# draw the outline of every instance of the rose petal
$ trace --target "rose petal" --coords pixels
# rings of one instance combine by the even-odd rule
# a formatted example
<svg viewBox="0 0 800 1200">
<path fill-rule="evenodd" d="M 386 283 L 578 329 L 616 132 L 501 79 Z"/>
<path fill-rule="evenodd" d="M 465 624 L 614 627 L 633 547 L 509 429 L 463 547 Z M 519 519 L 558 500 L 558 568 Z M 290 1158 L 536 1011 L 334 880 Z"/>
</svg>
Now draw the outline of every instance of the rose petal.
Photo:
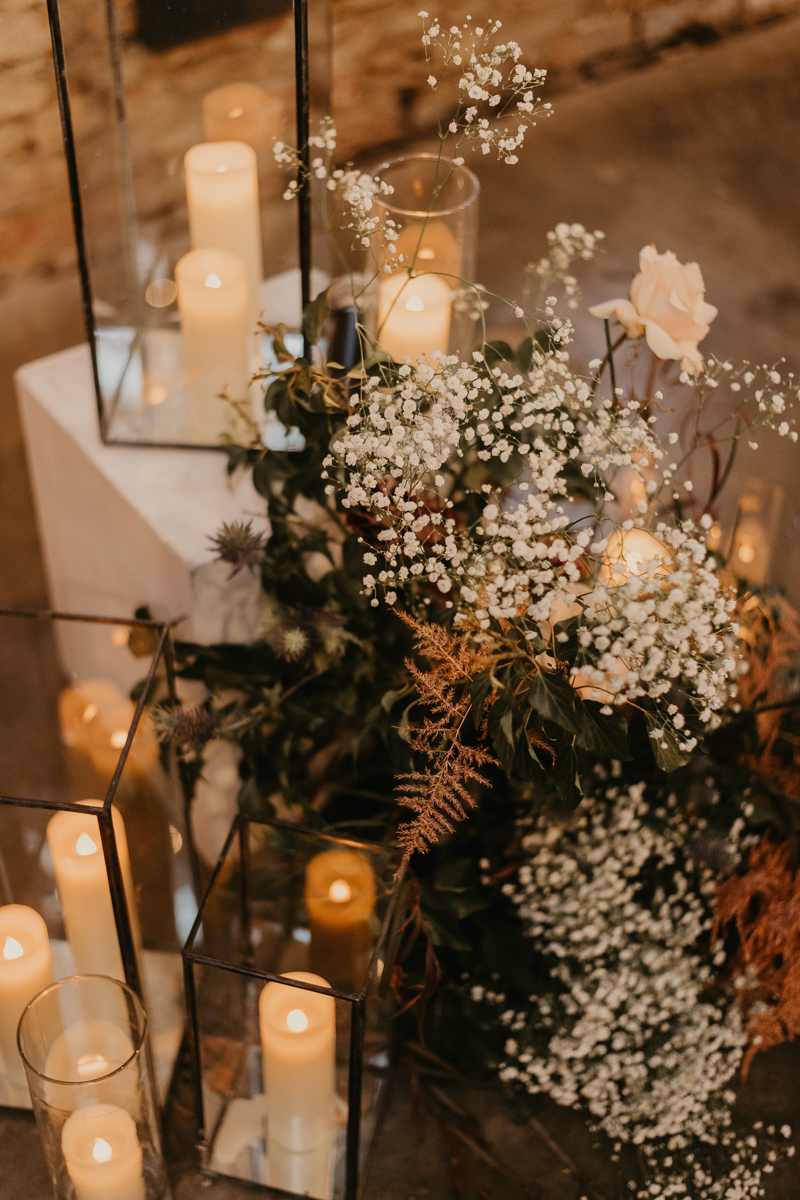
<svg viewBox="0 0 800 1200">
<path fill-rule="evenodd" d="M 641 319 L 633 304 L 627 299 L 618 299 L 589 308 L 591 315 L 607 319 L 614 315 L 623 327 L 627 336 L 631 338 L 640 337 L 645 330 Z"/>
<path fill-rule="evenodd" d="M 645 320 L 645 331 L 647 343 L 650 348 L 657 357 L 667 360 L 676 360 L 681 358 L 683 353 L 679 347 L 667 333 L 653 320 Z"/>
</svg>

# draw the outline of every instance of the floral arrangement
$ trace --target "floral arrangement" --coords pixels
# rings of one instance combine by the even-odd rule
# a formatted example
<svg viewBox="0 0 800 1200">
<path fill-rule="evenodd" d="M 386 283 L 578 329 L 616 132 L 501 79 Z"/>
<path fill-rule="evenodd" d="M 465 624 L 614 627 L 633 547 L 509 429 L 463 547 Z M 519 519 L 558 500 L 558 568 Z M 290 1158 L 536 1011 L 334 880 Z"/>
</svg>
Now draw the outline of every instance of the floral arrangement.
<svg viewBox="0 0 800 1200">
<path fill-rule="evenodd" d="M 360 324 L 361 360 L 349 371 L 326 359 L 327 295 L 317 297 L 304 316 L 305 352 L 290 353 L 283 326 L 271 330 L 277 364 L 268 376 L 265 405 L 301 436 L 298 449 L 272 450 L 254 424 L 251 444 L 228 446 L 230 471 L 250 470 L 272 524 L 267 541 L 242 524 L 219 530 L 214 546 L 233 571 L 258 572 L 269 607 L 262 635 L 252 646 L 176 646 L 184 676 L 205 681 L 210 699 L 196 710 L 159 710 L 156 721 L 198 775 L 208 740 L 223 737 L 242 747 L 240 807 L 397 843 L 413 871 L 413 906 L 393 983 L 411 1045 L 427 1047 L 414 1071 L 450 1069 L 500 1081 L 517 1104 L 537 1106 L 543 1096 L 585 1109 L 594 1129 L 641 1147 L 641 1196 L 753 1197 L 779 1152 L 731 1128 L 732 1079 L 742 1062 L 800 1029 L 793 948 L 800 932 L 794 865 L 784 840 L 800 801 L 793 664 L 800 642 L 797 619 L 782 598 L 749 592 L 709 542 L 719 496 L 742 440 L 754 445 L 761 429 L 797 441 L 792 405 L 799 384 L 781 365 L 736 365 L 699 352 L 717 312 L 706 300 L 700 268 L 645 246 L 629 297 L 597 305 L 599 355 L 584 368 L 570 359 L 571 313 L 581 302 L 574 266 L 599 252 L 603 235 L 566 222 L 549 234 L 547 256 L 526 268 L 523 297 L 505 302 L 521 325 L 519 345 L 480 339 L 474 352 L 394 361 L 380 346 L 380 332 Z M 545 73 L 523 67 L 519 45 L 497 42 L 498 28 L 444 27 L 421 14 L 432 89 L 456 66 L 455 109 L 439 117 L 441 184 L 468 148 L 515 162 L 527 127 L 551 108 L 533 99 Z M 311 168 L 368 268 L 352 275 L 356 307 L 383 270 L 419 270 L 397 254 L 398 226 L 378 219 L 374 200 L 387 186 L 335 160 L 335 129 L 327 120 L 315 140 Z M 618 386 L 620 362 L 648 348 L 652 366 L 642 395 Z M 690 467 L 704 453 L 711 464 L 709 492 L 699 496 Z M 483 320 L 486 295 L 469 280 L 453 280 Z M 278 161 L 297 169 L 298 153 L 278 143 Z M 655 384 L 660 374 L 669 381 L 671 414 Z"/>
</svg>

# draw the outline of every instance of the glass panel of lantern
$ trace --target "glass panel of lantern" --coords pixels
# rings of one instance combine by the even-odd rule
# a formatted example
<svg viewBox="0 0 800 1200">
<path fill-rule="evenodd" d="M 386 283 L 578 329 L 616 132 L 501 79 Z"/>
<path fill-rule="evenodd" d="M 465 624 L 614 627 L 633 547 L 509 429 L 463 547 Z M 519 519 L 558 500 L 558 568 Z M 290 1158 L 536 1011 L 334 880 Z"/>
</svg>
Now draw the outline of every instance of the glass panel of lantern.
<svg viewBox="0 0 800 1200">
<path fill-rule="evenodd" d="M 301 297 L 298 204 L 282 198 L 289 177 L 274 163 L 274 141 L 300 145 L 309 105 L 296 105 L 296 70 L 307 71 L 311 122 L 329 111 L 330 0 L 290 0 L 183 0 L 178 6 L 147 0 L 48 0 L 52 39 L 101 432 L 107 442 L 219 446 L 220 435 L 246 432 L 248 419 L 264 420 L 261 389 L 248 383 L 253 371 L 269 363 L 269 340 L 255 333 L 258 319 L 300 329 Z M 304 272 L 312 297 L 328 284 L 322 263 L 314 270 Z M 296 30 L 306 23 L 308 52 Z M 224 391 L 236 405 L 218 399 Z"/>
<path fill-rule="evenodd" d="M 384 1097 L 390 1057 L 387 996 L 395 934 L 404 912 L 402 880 L 395 880 L 397 857 L 381 846 L 307 831 L 291 824 L 239 816 L 235 819 L 184 952 L 185 979 L 194 1065 L 199 1144 L 206 1170 L 321 1200 L 355 1200 L 359 1173 Z"/>
<path fill-rule="evenodd" d="M 115 622 L 102 618 L 0 613 L 0 651 L 3 661 L 0 718 L 4 735 L 0 745 L 0 1104 L 29 1107 L 30 1099 L 16 1045 L 16 1026 L 25 1005 L 50 982 L 78 974 L 104 974 L 124 981 L 140 994 L 147 1013 L 159 1095 L 164 1099 L 184 1028 L 180 948 L 197 911 L 191 849 L 186 831 L 184 795 L 173 754 L 159 745 L 149 713 L 151 705 L 176 694 L 166 627 L 147 621 Z M 141 681 L 130 698 L 127 683 L 133 675 Z M 102 665 L 105 674 L 88 673 Z"/>
</svg>

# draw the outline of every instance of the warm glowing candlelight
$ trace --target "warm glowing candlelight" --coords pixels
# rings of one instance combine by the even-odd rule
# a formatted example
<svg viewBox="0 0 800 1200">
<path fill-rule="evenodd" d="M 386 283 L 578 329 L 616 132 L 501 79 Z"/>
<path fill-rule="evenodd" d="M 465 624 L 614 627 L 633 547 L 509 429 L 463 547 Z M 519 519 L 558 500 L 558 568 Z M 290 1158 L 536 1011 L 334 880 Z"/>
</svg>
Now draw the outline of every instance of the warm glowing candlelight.
<svg viewBox="0 0 800 1200">
<path fill-rule="evenodd" d="M 349 849 L 337 849 L 319 853 L 308 862 L 306 869 L 305 898 L 311 932 L 311 961 L 314 969 L 333 981 L 334 985 L 353 990 L 360 989 L 366 976 L 373 939 L 370 923 L 374 912 L 376 897 L 375 875 L 371 863 L 361 852 Z"/>
<path fill-rule="evenodd" d="M 146 1193 L 142 1167 L 142 1151 L 133 1117 L 123 1109 L 110 1104 L 97 1104 L 77 1109 L 67 1118 L 62 1131 L 62 1147 L 67 1169 L 74 1188 L 75 1200 L 145 1200 Z"/>
<path fill-rule="evenodd" d="M 256 84 L 244 81 L 237 81 L 218 88 L 204 96 L 202 104 L 205 137 L 207 142 L 237 141 L 246 143 L 254 149 L 264 166 L 268 164 L 273 139 L 281 137 L 284 121 L 284 106 L 280 98 L 266 92 Z"/>
<path fill-rule="evenodd" d="M 628 530 L 617 530 L 612 534 L 605 552 L 601 576 L 614 586 L 618 586 L 631 576 L 642 576 L 653 574 L 660 578 L 668 574 L 672 567 L 669 548 L 645 530 L 635 528 Z"/>
<path fill-rule="evenodd" d="M 259 1005 L 266 1111 L 267 1165 L 269 1186 L 326 1200 L 331 1196 L 331 1148 L 333 1128 L 335 1071 L 335 1004 L 333 996 L 271 982 L 262 989 Z M 318 975 L 292 971 L 283 977 L 328 988 L 329 984 Z"/>
<path fill-rule="evenodd" d="M 120 979 L 124 977 L 98 820 L 88 812 L 84 814 L 64 811 L 53 816 L 48 824 L 47 833 L 67 933 L 77 973 L 107 975 Z M 112 820 L 134 938 L 139 942 L 138 927 L 125 827 L 121 814 L 112 806 Z M 98 808 L 102 802 L 93 800 L 84 803 Z"/>
<path fill-rule="evenodd" d="M 434 350 L 447 354 L 451 314 L 451 289 L 448 283 L 434 274 L 419 275 L 411 278 L 403 271 L 381 278 L 379 286 L 378 309 L 378 340 L 382 347 L 399 362 L 408 356 L 415 362 L 420 355 L 430 355 Z"/>
<path fill-rule="evenodd" d="M 52 982 L 51 951 L 45 922 L 35 910 L 23 905 L 12 904 L 0 907 L 0 942 L 2 949 L 0 960 L 0 1052 L 4 1076 L 16 1087 L 26 1089 L 25 1074 L 16 1044 L 16 1031 L 21 1014 L 29 1002 Z"/>
</svg>

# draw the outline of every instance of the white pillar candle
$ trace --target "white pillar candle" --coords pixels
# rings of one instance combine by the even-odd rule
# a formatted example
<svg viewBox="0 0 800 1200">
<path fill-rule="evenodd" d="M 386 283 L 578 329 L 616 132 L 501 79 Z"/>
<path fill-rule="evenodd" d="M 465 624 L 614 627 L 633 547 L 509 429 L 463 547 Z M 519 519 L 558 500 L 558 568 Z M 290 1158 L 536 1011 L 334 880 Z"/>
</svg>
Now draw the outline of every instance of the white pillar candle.
<svg viewBox="0 0 800 1200">
<path fill-rule="evenodd" d="M 73 1184 L 76 1200 L 145 1200 L 146 1193 L 142 1167 L 142 1150 L 137 1135 L 135 1122 L 128 1112 L 114 1105 L 96 1104 L 78 1109 L 67 1118 L 62 1131 L 62 1148 L 68 1173 Z"/>
<path fill-rule="evenodd" d="M 402 361 L 407 355 L 415 362 L 420 355 L 428 355 L 437 350 L 447 354 L 452 304 L 450 286 L 436 275 L 422 275 L 411 278 L 403 271 L 381 278 L 379 286 L 378 309 L 378 340 L 381 346 L 397 360 Z"/>
<path fill-rule="evenodd" d="M 124 981 L 124 975 L 105 862 L 97 818 L 89 814 L 62 811 L 52 817 L 48 824 L 47 834 L 66 930 L 77 973 L 106 975 Z M 125 828 L 121 814 L 112 806 L 112 818 L 134 940 L 138 946 L 140 939 Z M 91 800 L 83 803 L 99 808 L 101 801 Z"/>
<path fill-rule="evenodd" d="M 253 82 L 237 81 L 218 88 L 204 96 L 202 104 L 205 137 L 208 142 L 238 141 L 250 145 L 265 162 L 271 150 L 272 140 L 281 137 L 284 120 L 284 106 L 280 98 L 267 92 Z"/>
<path fill-rule="evenodd" d="M 260 289 L 263 276 L 263 265 L 256 154 L 252 147 L 240 141 L 202 142 L 188 150 L 184 159 L 191 245 L 194 250 L 213 248 L 226 251 L 243 259 L 246 265 L 248 288 L 248 334 L 254 334 L 260 306 Z"/>
<path fill-rule="evenodd" d="M 437 220 L 434 214 L 425 223 L 415 222 L 403 225 L 395 241 L 396 255 L 402 255 L 402 266 L 407 270 L 435 273 L 451 276 L 460 276 L 462 255 L 461 249 L 453 233 L 443 220 Z M 451 288 L 457 286 L 457 280 L 452 278 L 448 283 Z"/>
<path fill-rule="evenodd" d="M 247 270 L 243 258 L 221 249 L 197 249 L 179 259 L 175 269 L 184 343 L 190 430 L 193 438 L 202 442 L 217 442 L 220 433 L 236 424 L 233 407 L 217 397 L 225 390 L 232 399 L 243 400 L 247 398 L 249 377 L 247 354 L 247 344 L 249 327 Z"/>
<path fill-rule="evenodd" d="M 37 912 L 28 906 L 11 904 L 0 908 L 0 1051 L 4 1076 L 14 1085 L 26 1089 L 26 1081 L 24 1069 L 17 1047 L 16 1036 L 18 1023 L 24 1009 L 32 999 L 52 983 L 51 951 L 45 922 Z"/>
<path fill-rule="evenodd" d="M 330 1162 L 334 1109 L 335 1061 L 335 1002 L 333 997 L 271 982 L 266 984 L 260 996 L 259 1010 L 266 1106 L 268 1183 L 272 1186 L 326 1200 L 331 1196 Z M 328 983 L 318 975 L 302 972 L 290 972 L 283 977 L 328 988 Z"/>
</svg>

